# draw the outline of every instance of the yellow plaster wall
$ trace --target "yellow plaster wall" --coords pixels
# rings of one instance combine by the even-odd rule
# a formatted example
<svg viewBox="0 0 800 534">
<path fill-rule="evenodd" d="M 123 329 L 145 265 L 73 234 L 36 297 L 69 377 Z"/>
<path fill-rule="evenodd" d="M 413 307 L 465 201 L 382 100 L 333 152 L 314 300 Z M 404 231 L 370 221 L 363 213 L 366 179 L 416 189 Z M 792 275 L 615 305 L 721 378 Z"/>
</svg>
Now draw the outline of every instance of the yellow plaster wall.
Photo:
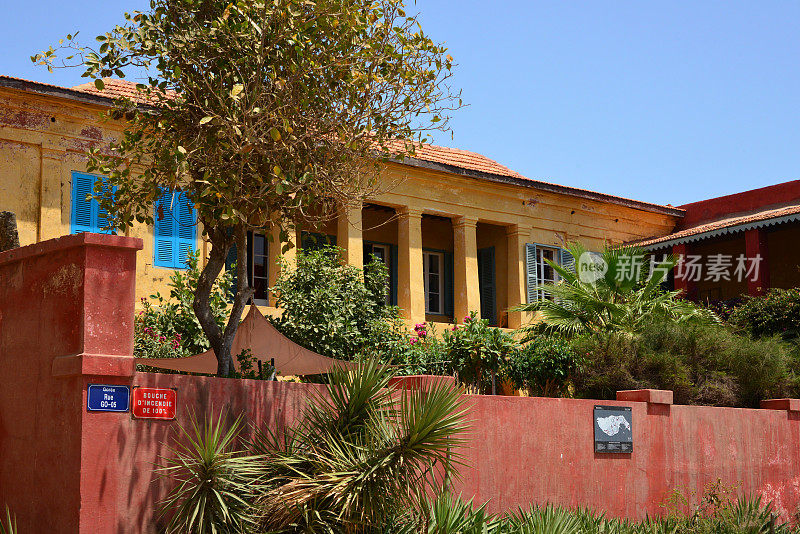
<svg viewBox="0 0 800 534">
<path fill-rule="evenodd" d="M 557 246 L 576 240 L 595 251 L 607 243 L 615 244 L 639 238 L 665 235 L 674 229 L 675 217 L 616 204 L 420 168 L 391 163 L 386 165 L 380 180 L 384 190 L 370 201 L 406 212 L 439 216 L 443 218 L 422 217 L 422 247 L 453 251 L 453 221 L 461 217 L 477 222 L 475 229 L 478 247 L 496 246 L 498 317 L 511 303 L 509 294 L 519 300 L 520 288 L 509 286 L 509 257 L 517 263 L 527 241 Z M 120 132 L 119 123 L 99 121 L 102 106 L 77 102 L 58 97 L 0 88 L 0 209 L 17 213 L 22 245 L 69 233 L 72 171 L 84 171 L 88 147 L 106 144 Z M 137 296 L 147 296 L 156 291 L 168 294 L 167 282 L 172 270 L 153 267 L 153 228 L 138 226 L 128 233 L 144 240 L 144 249 L 137 257 Z M 399 224 L 396 215 L 364 209 L 362 213 L 363 239 L 399 244 Z M 516 229 L 518 251 L 507 250 L 507 230 Z M 320 232 L 336 235 L 338 230 L 336 219 L 323 223 Z M 421 292 L 421 270 L 414 269 L 411 292 Z M 513 271 L 514 277 L 524 281 L 523 273 Z M 412 322 L 423 317 L 408 317 Z M 198 247 L 204 247 L 198 237 Z M 480 303 L 469 303 L 474 308 Z"/>
</svg>

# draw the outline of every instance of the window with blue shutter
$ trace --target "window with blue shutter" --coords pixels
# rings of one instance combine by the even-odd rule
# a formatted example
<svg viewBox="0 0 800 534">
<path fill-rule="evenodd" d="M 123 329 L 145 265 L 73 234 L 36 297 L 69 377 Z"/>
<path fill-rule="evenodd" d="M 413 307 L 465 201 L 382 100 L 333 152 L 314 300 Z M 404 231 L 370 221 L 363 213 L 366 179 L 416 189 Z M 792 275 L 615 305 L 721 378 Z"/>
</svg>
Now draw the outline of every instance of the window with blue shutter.
<svg viewBox="0 0 800 534">
<path fill-rule="evenodd" d="M 196 236 L 196 213 L 192 204 L 183 192 L 165 192 L 155 205 L 154 246 L 154 266 L 176 269 L 185 269 L 188 256 L 195 246 Z"/>
<path fill-rule="evenodd" d="M 527 303 L 531 303 L 538 300 L 538 293 L 535 288 L 538 286 L 537 261 L 537 246 L 528 242 L 525 246 L 526 285 Z"/>
<path fill-rule="evenodd" d="M 567 250 L 562 248 L 560 256 L 561 256 L 560 265 L 566 270 L 575 273 L 575 259 L 573 255 Z"/>
<path fill-rule="evenodd" d="M 86 198 L 94 192 L 95 182 L 103 177 L 96 175 L 74 171 L 72 175 L 71 210 L 70 232 L 74 234 L 83 232 L 106 233 L 113 233 L 113 229 L 107 229 L 108 223 L 106 211 L 100 208 L 99 203 L 93 198 Z"/>
</svg>

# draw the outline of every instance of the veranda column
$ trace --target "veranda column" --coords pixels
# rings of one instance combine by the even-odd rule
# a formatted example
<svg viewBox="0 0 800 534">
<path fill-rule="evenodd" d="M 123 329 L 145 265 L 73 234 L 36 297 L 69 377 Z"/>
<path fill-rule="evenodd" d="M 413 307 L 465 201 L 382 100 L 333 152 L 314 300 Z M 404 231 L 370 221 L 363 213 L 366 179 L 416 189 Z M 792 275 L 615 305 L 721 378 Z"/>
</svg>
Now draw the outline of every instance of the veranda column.
<svg viewBox="0 0 800 534">
<path fill-rule="evenodd" d="M 343 208 L 339 210 L 337 221 L 338 225 L 337 236 L 337 243 L 344 251 L 343 263 L 359 268 L 363 268 L 362 214 L 362 207 L 360 202 L 358 205 L 353 207 Z"/>
<path fill-rule="evenodd" d="M 280 274 L 281 266 L 280 257 L 282 256 L 288 263 L 292 267 L 296 265 L 296 252 L 299 245 L 299 233 L 294 229 L 289 229 L 289 237 L 294 246 L 282 254 L 282 248 L 286 242 L 281 242 L 280 235 L 280 227 L 274 224 L 271 229 L 271 239 L 268 245 L 268 256 L 269 260 L 268 271 L 268 283 L 270 288 L 274 287 Z M 270 291 L 270 299 L 267 305 L 272 306 L 276 306 L 274 295 Z"/>
<path fill-rule="evenodd" d="M 461 216 L 453 219 L 454 258 L 454 319 L 459 322 L 472 311 L 476 312 L 480 318 L 480 294 L 478 277 L 477 244 L 476 230 L 477 220 Z"/>
<path fill-rule="evenodd" d="M 507 245 L 507 300 L 509 310 L 526 302 L 525 262 L 524 249 L 526 236 L 529 235 L 529 230 L 524 230 L 518 225 L 510 225 L 506 227 Z M 523 322 L 523 312 L 508 311 L 508 328 L 519 328 Z"/>
<path fill-rule="evenodd" d="M 399 215 L 398 226 L 398 304 L 402 311 L 405 318 L 413 322 L 423 322 L 425 318 L 425 313 L 421 223 L 422 211 L 408 207 L 397 209 Z"/>
<path fill-rule="evenodd" d="M 752 263 L 753 272 L 748 274 L 747 281 L 747 289 L 748 295 L 755 296 L 763 295 L 770 287 L 767 236 L 766 231 L 762 228 L 756 228 L 745 231 L 746 258 Z"/>
</svg>

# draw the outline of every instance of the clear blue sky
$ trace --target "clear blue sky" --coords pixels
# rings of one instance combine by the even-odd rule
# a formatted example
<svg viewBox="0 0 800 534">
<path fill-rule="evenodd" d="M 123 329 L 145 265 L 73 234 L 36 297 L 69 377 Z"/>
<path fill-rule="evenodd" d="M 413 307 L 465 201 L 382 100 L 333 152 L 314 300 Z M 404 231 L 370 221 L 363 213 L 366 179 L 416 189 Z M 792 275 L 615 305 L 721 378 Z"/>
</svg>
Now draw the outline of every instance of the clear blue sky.
<svg viewBox="0 0 800 534">
<path fill-rule="evenodd" d="M 453 120 L 454 138 L 439 136 L 437 143 L 480 152 L 532 178 L 537 178 L 653 202 L 678 204 L 800 178 L 800 3 L 793 1 L 646 2 L 485 0 L 420 0 L 410 6 L 421 13 L 424 28 L 436 40 L 446 42 L 459 65 L 453 81 L 470 106 L 458 112 Z M 122 19 L 122 11 L 147 7 L 141 0 L 69 2 L 38 0 L 34 9 L 6 8 L 0 21 L 4 47 L 0 62 L 0 73 L 63 85 L 80 84 L 79 71 L 61 71 L 52 75 L 32 65 L 28 57 L 76 29 L 89 41 Z"/>
</svg>

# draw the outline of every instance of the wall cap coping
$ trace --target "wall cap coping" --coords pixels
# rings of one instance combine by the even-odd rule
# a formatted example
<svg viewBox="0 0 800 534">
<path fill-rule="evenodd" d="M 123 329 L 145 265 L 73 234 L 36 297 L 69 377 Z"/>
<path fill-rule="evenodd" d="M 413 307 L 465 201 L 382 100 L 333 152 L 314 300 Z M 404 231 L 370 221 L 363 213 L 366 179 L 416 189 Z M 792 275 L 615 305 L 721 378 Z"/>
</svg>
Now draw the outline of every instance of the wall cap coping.
<svg viewBox="0 0 800 534">
<path fill-rule="evenodd" d="M 644 389 L 638 390 L 621 390 L 616 392 L 616 401 L 639 402 L 646 402 L 650 404 L 673 405 L 673 391 L 669 390 Z"/>
<path fill-rule="evenodd" d="M 761 409 L 778 410 L 784 410 L 792 412 L 800 412 L 800 399 L 785 398 L 781 399 L 769 399 L 760 401 L 760 405 Z"/>
<path fill-rule="evenodd" d="M 0 253 L 0 265 L 7 264 L 42 255 L 48 254 L 60 250 L 64 250 L 77 247 L 95 246 L 137 250 L 143 250 L 143 240 L 140 238 L 83 232 L 85 233 L 68 235 L 5 251 Z"/>
</svg>

